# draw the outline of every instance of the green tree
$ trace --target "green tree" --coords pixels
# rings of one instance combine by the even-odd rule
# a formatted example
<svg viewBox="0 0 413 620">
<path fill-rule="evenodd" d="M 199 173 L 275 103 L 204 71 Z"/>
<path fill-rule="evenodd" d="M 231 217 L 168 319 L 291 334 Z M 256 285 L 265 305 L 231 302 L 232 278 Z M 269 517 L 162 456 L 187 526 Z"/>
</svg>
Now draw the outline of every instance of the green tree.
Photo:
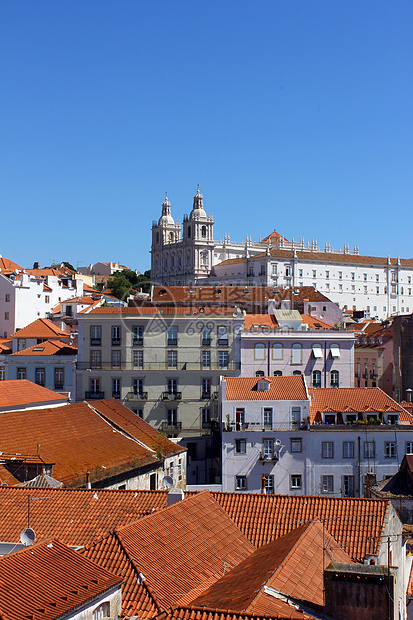
<svg viewBox="0 0 413 620">
<path fill-rule="evenodd" d="M 72 265 L 72 264 L 66 261 L 63 261 L 62 264 L 66 266 L 69 269 L 75 272 L 76 272 L 76 270 Z"/>
<path fill-rule="evenodd" d="M 128 294 L 133 294 L 133 291 L 142 286 L 144 292 L 150 292 L 150 271 L 147 271 L 143 274 L 138 275 L 134 272 L 125 268 L 124 270 L 115 272 L 112 278 L 108 279 L 107 286 L 118 299 L 126 299 Z"/>
</svg>

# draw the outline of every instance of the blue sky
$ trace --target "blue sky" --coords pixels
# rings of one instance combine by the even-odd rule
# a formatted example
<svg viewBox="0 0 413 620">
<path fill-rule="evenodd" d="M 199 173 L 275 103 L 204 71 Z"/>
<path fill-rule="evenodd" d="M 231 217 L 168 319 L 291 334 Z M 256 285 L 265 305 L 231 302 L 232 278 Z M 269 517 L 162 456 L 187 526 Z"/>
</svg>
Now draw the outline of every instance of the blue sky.
<svg viewBox="0 0 413 620">
<path fill-rule="evenodd" d="M 177 220 L 190 211 L 198 182 L 206 211 L 214 213 L 216 240 L 230 232 L 231 240 L 259 239 L 275 229 L 288 238 L 316 238 L 323 247 L 327 240 L 335 247 L 359 244 L 361 254 L 412 257 L 413 144 L 413 5 L 411 1 L 351 0 L 217 1 L 58 0 L 4 0 L 0 6 L 0 194 L 3 232 L 0 253 L 27 267 L 37 260 L 43 265 L 66 259 L 76 265 L 113 260 L 143 271 L 150 267 L 151 223 L 159 216 L 165 191 L 171 202 L 173 215 Z"/>
</svg>

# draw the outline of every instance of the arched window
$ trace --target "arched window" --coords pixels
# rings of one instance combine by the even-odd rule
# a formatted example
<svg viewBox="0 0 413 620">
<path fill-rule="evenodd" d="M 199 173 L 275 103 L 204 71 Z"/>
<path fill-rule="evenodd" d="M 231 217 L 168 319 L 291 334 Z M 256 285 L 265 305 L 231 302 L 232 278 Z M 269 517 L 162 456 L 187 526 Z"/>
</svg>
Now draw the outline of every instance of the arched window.
<svg viewBox="0 0 413 620">
<path fill-rule="evenodd" d="M 312 374 L 312 387 L 315 388 L 321 388 L 321 371 L 319 370 L 314 370 Z"/>
<path fill-rule="evenodd" d="M 330 374 L 330 383 L 331 387 L 339 387 L 339 371 L 335 370 L 332 370 Z"/>
<path fill-rule="evenodd" d="M 188 238 L 191 238 L 191 229 L 189 225 L 187 229 L 187 234 Z"/>
<path fill-rule="evenodd" d="M 330 345 L 330 353 L 332 358 L 335 359 L 339 359 L 340 357 L 340 349 L 338 344 L 333 343 L 331 344 Z"/>
<path fill-rule="evenodd" d="M 265 376 L 263 371 L 256 371 L 255 376 L 258 377 L 263 377 Z"/>
<path fill-rule="evenodd" d="M 280 343 L 274 343 L 272 349 L 272 358 L 278 360 L 282 360 L 283 358 L 283 345 Z"/>
<path fill-rule="evenodd" d="M 301 364 L 302 362 L 302 345 L 298 343 L 296 343 L 292 345 L 292 354 L 291 363 L 294 364 Z"/>
<path fill-rule="evenodd" d="M 159 232 L 157 232 L 156 235 L 156 242 L 158 245 L 159 241 Z"/>
<path fill-rule="evenodd" d="M 254 359 L 259 360 L 264 360 L 266 356 L 265 353 L 265 345 L 262 343 L 256 343 L 254 349 Z"/>
<path fill-rule="evenodd" d="M 206 238 L 207 234 L 207 230 L 205 225 L 204 224 L 201 228 L 201 236 L 204 238 Z"/>
<path fill-rule="evenodd" d="M 102 602 L 93 612 L 93 620 L 100 620 L 104 618 L 108 618 L 110 615 L 110 602 Z"/>
<path fill-rule="evenodd" d="M 282 371 L 278 370 L 277 370 L 275 371 L 274 371 L 273 375 L 276 376 L 282 376 Z"/>
<path fill-rule="evenodd" d="M 174 242 L 174 234 L 175 233 L 171 232 L 169 234 L 169 242 L 172 243 Z"/>
<path fill-rule="evenodd" d="M 300 375 L 302 374 L 301 371 L 297 370 L 295 370 L 294 372 L 293 370 L 293 375 Z"/>
</svg>

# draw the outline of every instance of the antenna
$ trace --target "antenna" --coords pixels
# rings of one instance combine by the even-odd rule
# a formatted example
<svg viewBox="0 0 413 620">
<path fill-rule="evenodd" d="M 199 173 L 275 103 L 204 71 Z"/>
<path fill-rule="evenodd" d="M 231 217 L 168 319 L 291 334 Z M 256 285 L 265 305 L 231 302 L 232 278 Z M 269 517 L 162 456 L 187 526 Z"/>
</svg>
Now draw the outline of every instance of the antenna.
<svg viewBox="0 0 413 620">
<path fill-rule="evenodd" d="M 23 530 L 20 535 L 20 540 L 23 545 L 27 547 L 28 546 L 32 546 L 35 541 L 36 535 L 33 529 L 29 527 L 28 527 L 24 529 Z"/>
<path fill-rule="evenodd" d="M 165 489 L 169 489 L 172 488 L 173 484 L 173 480 L 171 476 L 165 475 L 162 480 L 162 485 Z"/>
<path fill-rule="evenodd" d="M 279 439 L 278 439 L 275 441 L 275 445 L 278 446 L 282 445 L 281 444 L 281 440 Z"/>
</svg>

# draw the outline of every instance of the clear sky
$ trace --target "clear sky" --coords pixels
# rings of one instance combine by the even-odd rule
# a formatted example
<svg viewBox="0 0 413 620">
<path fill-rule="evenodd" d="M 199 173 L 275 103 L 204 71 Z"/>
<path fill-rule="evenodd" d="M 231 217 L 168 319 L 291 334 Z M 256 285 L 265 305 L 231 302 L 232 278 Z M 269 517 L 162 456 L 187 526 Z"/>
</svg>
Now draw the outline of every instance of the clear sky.
<svg viewBox="0 0 413 620">
<path fill-rule="evenodd" d="M 29 268 L 36 259 L 42 266 L 64 259 L 76 265 L 113 260 L 143 271 L 150 267 L 151 220 L 158 218 L 166 191 L 176 220 L 189 213 L 198 182 L 206 211 L 214 213 L 216 240 L 230 232 L 231 240 L 259 239 L 275 229 L 288 238 L 317 238 L 319 245 L 359 244 L 361 254 L 412 257 L 413 193 L 413 5 L 412 0 L 264 0 L 254 1 L 114 0 L 3 0 L 0 5 L 0 189 L 2 237 L 0 253 Z"/>
</svg>

